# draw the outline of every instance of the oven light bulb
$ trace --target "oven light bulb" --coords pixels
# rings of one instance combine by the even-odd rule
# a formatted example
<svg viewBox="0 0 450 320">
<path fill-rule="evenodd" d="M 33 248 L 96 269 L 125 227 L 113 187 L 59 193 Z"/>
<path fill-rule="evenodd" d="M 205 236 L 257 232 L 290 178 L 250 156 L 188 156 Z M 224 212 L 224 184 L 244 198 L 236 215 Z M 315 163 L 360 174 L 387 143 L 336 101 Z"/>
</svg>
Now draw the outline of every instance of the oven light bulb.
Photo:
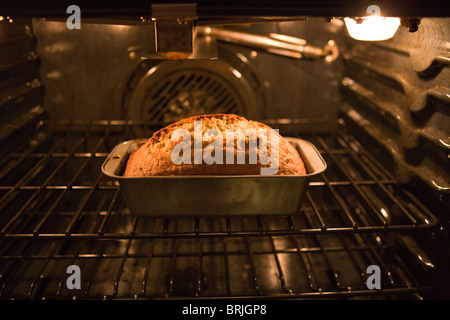
<svg viewBox="0 0 450 320">
<path fill-rule="evenodd" d="M 390 17 L 384 17 L 374 15 L 361 18 L 361 22 L 351 18 L 344 18 L 344 21 L 349 34 L 353 39 L 365 41 L 380 41 L 389 39 L 393 37 L 397 30 L 400 25 L 400 18 Z"/>
</svg>

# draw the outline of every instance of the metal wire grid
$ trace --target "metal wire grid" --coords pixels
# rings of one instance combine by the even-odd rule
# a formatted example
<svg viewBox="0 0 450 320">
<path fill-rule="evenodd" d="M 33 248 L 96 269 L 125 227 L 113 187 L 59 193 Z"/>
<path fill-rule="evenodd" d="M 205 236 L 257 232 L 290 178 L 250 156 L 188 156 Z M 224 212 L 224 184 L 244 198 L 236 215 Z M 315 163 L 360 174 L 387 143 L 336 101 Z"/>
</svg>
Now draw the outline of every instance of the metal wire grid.
<svg viewBox="0 0 450 320">
<path fill-rule="evenodd" d="M 183 70 L 164 76 L 164 82 L 157 83 L 148 94 L 148 100 L 146 104 L 151 106 L 150 110 L 146 110 L 146 114 L 144 116 L 148 119 L 163 121 L 173 121 L 182 117 L 187 117 L 192 114 L 217 113 L 225 113 L 244 114 L 245 110 L 236 93 L 229 84 L 213 73 L 196 69 Z"/>
<path fill-rule="evenodd" d="M 116 183 L 105 178 L 100 171 L 100 165 L 114 145 L 132 137 L 133 123 L 119 122 L 57 123 L 48 137 L 39 143 L 39 132 L 28 146 L 22 147 L 2 161 L 0 169 L 1 251 L 0 297 L 31 298 L 115 298 L 157 298 L 214 296 L 219 297 L 359 297 L 367 295 L 414 294 L 423 290 L 383 237 L 390 231 L 415 231 L 436 228 L 437 219 L 410 194 L 398 186 L 394 178 L 353 139 L 342 133 L 324 134 L 302 137 L 312 142 L 319 148 L 329 167 L 323 175 L 312 182 L 301 211 L 298 215 L 288 216 L 206 219 L 140 219 L 130 216 Z M 80 265 L 82 270 L 88 270 L 82 290 L 72 291 L 65 287 L 66 267 L 71 264 Z M 383 290 L 368 290 L 364 283 L 366 267 L 371 264 L 379 265 L 384 273 Z"/>
<path fill-rule="evenodd" d="M 19 244 L 24 253 L 18 254 L 2 254 L 2 272 L 4 276 L 0 289 L 2 299 L 8 298 L 23 299 L 112 299 L 181 298 L 186 297 L 251 298 L 345 298 L 371 296 L 383 298 L 387 296 L 412 297 L 426 289 L 421 287 L 398 257 L 385 245 L 377 244 L 366 234 L 331 239 L 326 237 L 292 236 L 281 239 L 277 237 L 257 238 L 222 238 L 209 241 L 205 239 L 193 239 L 185 242 L 179 239 L 125 240 L 114 240 L 90 242 L 85 240 L 65 240 L 46 242 L 33 242 L 29 240 Z M 382 270 L 382 290 L 369 290 L 364 284 L 366 277 L 365 270 L 369 264 L 379 264 Z M 82 271 L 81 275 L 82 283 L 80 290 L 69 290 L 66 285 L 66 267 L 73 264 L 78 265 Z"/>
</svg>

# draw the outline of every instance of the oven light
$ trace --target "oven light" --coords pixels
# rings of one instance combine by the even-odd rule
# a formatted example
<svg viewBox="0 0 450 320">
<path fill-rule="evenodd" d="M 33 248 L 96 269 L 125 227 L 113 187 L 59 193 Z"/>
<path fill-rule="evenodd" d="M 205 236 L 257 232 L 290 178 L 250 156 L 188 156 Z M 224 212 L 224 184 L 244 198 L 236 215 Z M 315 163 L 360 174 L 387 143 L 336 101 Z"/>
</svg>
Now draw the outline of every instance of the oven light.
<svg viewBox="0 0 450 320">
<path fill-rule="evenodd" d="M 400 19 L 393 17 L 384 17 L 372 15 L 361 18 L 359 22 L 351 18 L 344 18 L 344 21 L 350 36 L 356 40 L 369 41 L 380 41 L 389 39 L 393 37 L 397 30 L 400 25 Z"/>
</svg>

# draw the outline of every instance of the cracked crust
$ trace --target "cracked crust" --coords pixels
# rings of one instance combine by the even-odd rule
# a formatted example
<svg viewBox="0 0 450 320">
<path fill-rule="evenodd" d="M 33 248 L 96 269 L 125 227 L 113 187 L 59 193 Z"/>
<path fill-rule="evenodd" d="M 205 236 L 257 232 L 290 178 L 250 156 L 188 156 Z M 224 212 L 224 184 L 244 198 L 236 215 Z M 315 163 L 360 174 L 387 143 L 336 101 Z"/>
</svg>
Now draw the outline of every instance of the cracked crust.
<svg viewBox="0 0 450 320">
<path fill-rule="evenodd" d="M 271 166 L 278 165 L 277 175 L 306 175 L 305 166 L 300 156 L 293 146 L 268 126 L 260 122 L 252 121 L 236 115 L 228 114 L 212 114 L 195 116 L 184 119 L 170 125 L 154 133 L 152 137 L 137 150 L 130 154 L 124 174 L 125 177 L 140 176 L 165 176 L 188 175 L 261 175 L 261 168 L 270 166 L 270 164 L 261 164 L 258 148 L 251 149 L 248 136 L 243 135 L 243 131 L 247 133 L 254 129 L 258 141 L 269 136 L 271 131 L 279 137 L 279 157 L 271 159 L 271 151 L 270 138 L 266 139 L 268 146 L 268 157 L 274 162 Z M 215 141 L 215 137 L 204 133 L 209 129 L 219 129 L 222 135 L 223 164 L 214 163 L 208 164 L 202 160 L 202 164 L 194 164 L 194 121 L 201 121 L 202 127 L 202 154 Z M 191 164 L 182 163 L 178 165 L 174 164 L 171 157 L 173 147 L 177 145 L 183 139 L 172 141 L 172 135 L 176 129 L 185 129 L 190 135 Z M 226 140 L 226 129 L 235 132 L 235 137 L 245 139 L 245 164 L 236 164 L 236 156 L 240 149 L 235 140 L 234 145 L 227 149 Z M 257 163 L 249 165 L 249 156 L 251 150 L 257 153 Z M 234 164 L 226 164 L 226 152 L 234 154 L 235 158 Z"/>
</svg>

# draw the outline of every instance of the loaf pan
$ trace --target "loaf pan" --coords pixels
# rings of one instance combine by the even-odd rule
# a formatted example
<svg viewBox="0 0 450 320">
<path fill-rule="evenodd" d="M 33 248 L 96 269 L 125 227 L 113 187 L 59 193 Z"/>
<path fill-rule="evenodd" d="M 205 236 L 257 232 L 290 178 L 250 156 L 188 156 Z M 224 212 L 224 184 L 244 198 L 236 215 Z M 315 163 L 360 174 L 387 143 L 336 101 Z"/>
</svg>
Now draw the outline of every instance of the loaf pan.
<svg viewBox="0 0 450 320">
<path fill-rule="evenodd" d="M 259 175 L 207 176 L 170 176 L 126 177 L 122 176 L 129 154 L 145 143 L 147 139 L 130 140 L 117 145 L 108 156 L 102 166 L 102 172 L 107 176 L 118 181 L 131 215 L 138 217 L 206 217 L 286 215 L 294 214 L 299 211 L 302 201 L 311 179 L 326 170 L 326 164 L 315 146 L 309 142 L 301 139 L 285 137 L 297 150 L 304 161 L 307 171 L 307 175 L 299 176 L 263 176 Z"/>
</svg>

